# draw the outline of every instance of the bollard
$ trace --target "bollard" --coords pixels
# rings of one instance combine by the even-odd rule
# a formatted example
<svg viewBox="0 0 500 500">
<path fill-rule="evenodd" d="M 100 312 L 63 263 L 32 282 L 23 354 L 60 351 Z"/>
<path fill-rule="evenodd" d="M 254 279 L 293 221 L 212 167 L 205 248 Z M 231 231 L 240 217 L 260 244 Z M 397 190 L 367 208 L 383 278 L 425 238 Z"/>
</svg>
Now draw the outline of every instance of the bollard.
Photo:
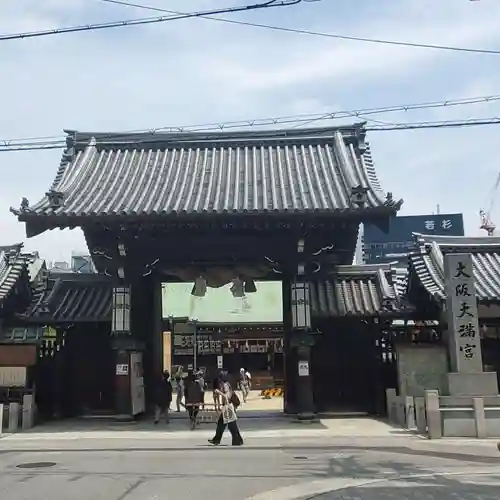
<svg viewBox="0 0 500 500">
<path fill-rule="evenodd" d="M 3 431 L 3 423 L 4 409 L 4 405 L 2 404 L 0 404 L 0 436 L 2 435 Z"/>
<path fill-rule="evenodd" d="M 26 394 L 23 396 L 22 415 L 22 430 L 30 429 L 33 425 L 33 394 Z"/>
<path fill-rule="evenodd" d="M 406 418 L 405 425 L 406 429 L 411 430 L 416 429 L 415 406 L 414 398 L 411 396 L 405 396 L 405 412 Z"/>
<path fill-rule="evenodd" d="M 476 436 L 478 438 L 483 439 L 487 437 L 487 432 L 486 419 L 484 405 L 484 401 L 482 397 L 473 398 L 474 418 L 475 422 Z"/>
<path fill-rule="evenodd" d="M 9 407 L 8 424 L 8 431 L 11 432 L 15 432 L 18 430 L 19 424 L 19 419 L 20 407 L 19 403 L 10 403 Z"/>
<path fill-rule="evenodd" d="M 426 417 L 425 402 L 423 397 L 415 397 L 415 405 L 416 423 L 417 429 L 419 433 L 424 434 L 427 432 L 427 426 Z"/>
<path fill-rule="evenodd" d="M 397 423 L 397 411 L 396 402 L 397 400 L 396 389 L 392 388 L 388 388 L 386 391 L 386 403 L 387 407 L 386 411 L 390 422 Z"/>
<path fill-rule="evenodd" d="M 428 435 L 429 439 L 436 439 L 442 437 L 442 427 L 440 410 L 439 401 L 439 392 L 434 390 L 425 390 L 425 396 L 426 416 L 428 431 Z"/>
</svg>

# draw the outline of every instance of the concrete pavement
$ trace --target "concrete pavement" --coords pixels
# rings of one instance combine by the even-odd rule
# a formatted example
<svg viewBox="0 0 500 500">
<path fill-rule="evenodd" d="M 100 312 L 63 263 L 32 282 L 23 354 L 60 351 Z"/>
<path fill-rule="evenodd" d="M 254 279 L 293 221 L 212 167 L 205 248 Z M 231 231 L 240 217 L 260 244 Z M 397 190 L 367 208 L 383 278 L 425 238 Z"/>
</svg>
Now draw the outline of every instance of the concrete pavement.
<svg viewBox="0 0 500 500">
<path fill-rule="evenodd" d="M 228 446 L 212 447 L 206 441 L 212 430 L 189 431 L 182 428 L 183 422 L 176 422 L 178 428 L 168 431 L 146 422 L 135 427 L 110 425 L 97 429 L 104 424 L 72 422 L 35 429 L 31 432 L 9 435 L 0 439 L 0 497 L 12 500 L 75 500 L 91 498 L 97 500 L 155 500 L 215 498 L 219 500 L 357 500 L 390 498 L 408 500 L 460 498 L 482 500 L 499 499 L 500 456 L 495 441 L 459 440 L 429 441 L 410 434 L 404 434 L 383 423 L 369 419 L 335 419 L 304 426 L 282 418 L 271 420 L 242 419 L 241 424 L 247 442 L 240 449 Z"/>
</svg>

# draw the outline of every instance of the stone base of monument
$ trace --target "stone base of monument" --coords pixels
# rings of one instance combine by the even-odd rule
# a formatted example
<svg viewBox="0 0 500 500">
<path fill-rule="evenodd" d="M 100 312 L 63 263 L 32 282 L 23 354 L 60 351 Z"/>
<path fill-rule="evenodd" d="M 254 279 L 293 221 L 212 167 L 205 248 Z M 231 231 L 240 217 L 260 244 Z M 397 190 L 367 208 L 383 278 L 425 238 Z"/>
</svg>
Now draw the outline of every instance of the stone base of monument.
<svg viewBox="0 0 500 500">
<path fill-rule="evenodd" d="M 500 398 L 496 373 L 492 372 L 482 373 L 450 373 L 446 375 L 447 387 L 450 395 L 440 395 L 438 391 L 426 391 L 425 404 L 425 415 L 427 431 L 429 438 L 450 437 L 474 437 L 479 438 L 500 437 Z"/>
<path fill-rule="evenodd" d="M 478 372 L 476 373 L 447 373 L 445 376 L 445 393 L 450 396 L 460 397 L 465 396 L 473 397 L 476 396 L 495 396 L 499 394 L 498 381 L 496 372 Z"/>
</svg>

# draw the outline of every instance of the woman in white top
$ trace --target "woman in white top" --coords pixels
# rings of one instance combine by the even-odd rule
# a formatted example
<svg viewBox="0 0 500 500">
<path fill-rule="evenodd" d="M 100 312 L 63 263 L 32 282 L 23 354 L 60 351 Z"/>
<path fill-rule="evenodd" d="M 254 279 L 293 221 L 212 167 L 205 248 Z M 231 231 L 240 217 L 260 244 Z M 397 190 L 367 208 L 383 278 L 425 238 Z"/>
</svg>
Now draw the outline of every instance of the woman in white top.
<svg viewBox="0 0 500 500">
<path fill-rule="evenodd" d="M 216 392 L 220 395 L 221 407 L 221 412 L 218 419 L 215 436 L 208 441 L 214 445 L 219 445 L 221 441 L 226 426 L 228 427 L 232 437 L 232 446 L 239 446 L 243 445 L 243 439 L 240 433 L 237 421 L 236 409 L 239 405 L 239 401 L 227 379 L 227 376 L 223 375 L 222 374 L 220 387 Z"/>
</svg>

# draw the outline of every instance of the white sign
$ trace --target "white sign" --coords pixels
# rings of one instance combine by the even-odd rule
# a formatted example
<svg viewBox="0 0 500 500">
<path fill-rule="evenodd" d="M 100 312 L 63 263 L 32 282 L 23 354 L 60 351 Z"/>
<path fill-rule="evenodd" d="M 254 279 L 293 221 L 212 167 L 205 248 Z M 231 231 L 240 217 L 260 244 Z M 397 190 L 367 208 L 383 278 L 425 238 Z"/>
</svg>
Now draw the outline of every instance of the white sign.
<svg viewBox="0 0 500 500">
<path fill-rule="evenodd" d="M 433 220 L 426 220 L 424 224 L 426 230 L 435 230 L 435 221 Z"/>
<path fill-rule="evenodd" d="M 437 225 L 435 220 L 430 219 L 424 221 L 424 226 L 426 230 L 433 231 L 435 230 Z M 453 225 L 451 220 L 447 219 L 443 219 L 444 220 L 441 220 L 439 226 L 440 224 L 441 228 L 447 230 L 447 229 L 451 229 Z"/>
<path fill-rule="evenodd" d="M 218 355 L 217 358 L 217 367 L 218 369 L 222 369 L 223 367 L 223 357 L 222 355 Z"/>
<path fill-rule="evenodd" d="M 302 377 L 310 376 L 309 375 L 309 362 L 307 361 L 299 361 L 298 364 L 298 375 Z"/>
<path fill-rule="evenodd" d="M 129 365 L 127 364 L 117 364 L 116 367 L 116 375 L 128 375 L 129 371 Z"/>
<path fill-rule="evenodd" d="M 132 352 L 130 355 L 131 370 L 130 385 L 131 392 L 132 414 L 137 415 L 143 413 L 145 410 L 145 391 L 143 373 L 143 357 L 141 352 Z"/>
<path fill-rule="evenodd" d="M 454 372 L 475 373 L 483 371 L 482 357 L 479 330 L 477 304 L 475 289 L 475 281 L 473 273 L 473 267 L 472 254 L 445 254 L 444 258 L 445 274 L 445 288 L 447 299 L 448 331 L 449 335 L 451 368 Z"/>
<path fill-rule="evenodd" d="M 0 387 L 25 387 L 27 382 L 27 367 L 0 367 Z"/>
</svg>

